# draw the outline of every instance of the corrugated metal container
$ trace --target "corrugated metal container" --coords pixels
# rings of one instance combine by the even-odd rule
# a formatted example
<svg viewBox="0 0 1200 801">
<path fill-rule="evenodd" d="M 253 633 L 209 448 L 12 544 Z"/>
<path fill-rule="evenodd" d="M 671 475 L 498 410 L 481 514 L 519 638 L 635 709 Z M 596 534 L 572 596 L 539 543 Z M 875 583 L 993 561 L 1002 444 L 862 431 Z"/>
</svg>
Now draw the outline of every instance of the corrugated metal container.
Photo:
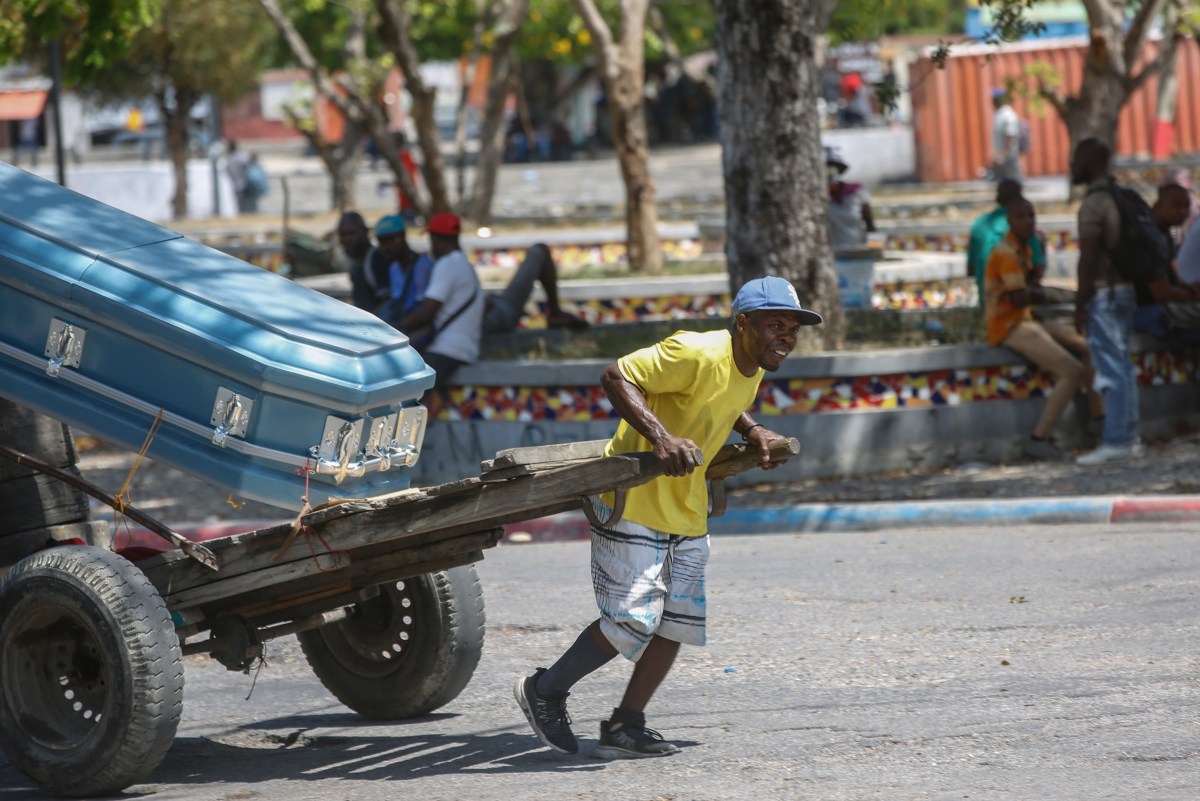
<svg viewBox="0 0 1200 801">
<path fill-rule="evenodd" d="M 1086 47 L 1085 39 L 1075 38 L 1052 41 L 1036 41 L 997 48 L 977 46 L 955 48 L 944 69 L 940 69 L 926 56 L 912 66 L 911 83 L 917 178 L 927 182 L 976 180 L 991 158 L 992 87 L 1004 86 L 1006 77 L 1034 86 L 1027 69 L 1041 63 L 1056 70 L 1065 90 L 1077 91 L 1081 81 Z M 1047 103 L 1034 111 L 1026 101 L 1016 97 L 1014 107 L 1020 117 L 1030 122 L 1032 147 L 1022 161 L 1025 176 L 1060 175 L 1068 173 L 1070 153 L 1066 126 Z M 1182 42 L 1178 51 L 1178 101 L 1174 148 L 1175 154 L 1200 152 L 1200 45 L 1190 37 Z M 1119 156 L 1149 158 L 1153 143 L 1158 82 L 1155 76 L 1144 83 L 1131 97 L 1121 112 L 1116 149 Z M 1147 44 L 1145 58 L 1152 58 L 1158 50 L 1158 42 Z"/>
</svg>

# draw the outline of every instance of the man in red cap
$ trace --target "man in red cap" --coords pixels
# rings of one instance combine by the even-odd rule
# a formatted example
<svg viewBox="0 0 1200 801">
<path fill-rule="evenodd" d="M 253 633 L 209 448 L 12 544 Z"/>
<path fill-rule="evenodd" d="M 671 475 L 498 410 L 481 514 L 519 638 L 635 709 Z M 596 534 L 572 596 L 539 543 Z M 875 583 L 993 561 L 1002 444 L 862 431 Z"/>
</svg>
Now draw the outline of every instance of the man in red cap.
<svg viewBox="0 0 1200 801">
<path fill-rule="evenodd" d="M 484 294 L 475 269 L 462 251 L 459 242 L 462 222 L 456 214 L 441 212 L 431 216 L 426 229 L 430 238 L 430 252 L 435 262 L 423 300 L 397 323 L 397 327 L 412 338 L 426 362 L 437 373 L 434 388 L 423 398 L 431 417 L 436 417 L 440 412 L 453 376 L 457 368 L 478 360 L 484 304 Z"/>
</svg>

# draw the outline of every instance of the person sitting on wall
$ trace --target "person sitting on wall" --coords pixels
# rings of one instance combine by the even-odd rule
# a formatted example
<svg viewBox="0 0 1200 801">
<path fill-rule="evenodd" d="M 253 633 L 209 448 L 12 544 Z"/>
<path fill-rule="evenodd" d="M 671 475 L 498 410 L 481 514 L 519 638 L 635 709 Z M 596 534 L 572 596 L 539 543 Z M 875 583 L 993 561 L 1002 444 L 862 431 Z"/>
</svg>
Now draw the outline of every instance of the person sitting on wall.
<svg viewBox="0 0 1200 801">
<path fill-rule="evenodd" d="M 876 231 L 869 195 L 865 187 L 860 184 L 843 182 L 842 176 L 850 168 L 835 148 L 825 147 L 828 187 L 827 213 L 831 246 L 835 250 L 851 250 L 865 247 L 869 234 Z"/>
<path fill-rule="evenodd" d="M 985 305 L 984 281 L 986 264 L 993 249 L 1009 233 L 1008 205 L 1016 199 L 1022 197 L 1022 183 L 1014 179 L 1004 179 L 997 186 L 995 207 L 977 218 L 972 224 L 968 241 L 966 274 L 974 278 L 977 286 L 979 304 L 982 309 Z M 1030 241 L 1032 264 L 1038 271 L 1039 278 L 1043 275 L 1047 264 L 1045 245 L 1040 235 L 1035 235 Z"/>
<path fill-rule="evenodd" d="M 1041 292 L 1032 258 L 1031 240 L 1035 238 L 1036 217 L 1031 201 L 1019 196 L 1008 204 L 1009 234 L 990 252 L 985 271 L 985 290 L 988 345 L 1006 347 L 1027 358 L 1040 368 L 1055 375 L 1055 386 L 1030 437 L 1023 446 L 1024 453 L 1033 459 L 1045 461 L 1063 461 L 1067 456 L 1051 441 L 1051 432 L 1073 397 L 1086 380 L 1090 385 L 1086 340 L 1070 325 L 1054 321 L 1036 321 L 1030 308 Z M 1098 411 L 1099 398 L 1092 393 L 1093 412 Z M 1083 360 L 1072 354 L 1084 355 Z"/>
<path fill-rule="evenodd" d="M 1152 211 L 1156 225 L 1164 238 L 1166 250 L 1170 257 L 1170 264 L 1161 266 L 1147 283 L 1137 285 L 1139 305 L 1134 317 L 1134 330 L 1160 337 L 1168 337 L 1184 342 L 1200 342 L 1200 283 L 1186 284 L 1179 276 L 1176 265 L 1177 251 L 1173 234 L 1174 229 L 1186 221 L 1190 213 L 1190 196 L 1186 188 L 1177 184 L 1160 185 Z"/>
<path fill-rule="evenodd" d="M 424 297 L 435 262 L 429 255 L 414 251 L 409 244 L 406 235 L 406 225 L 404 219 L 398 215 L 387 215 L 380 219 L 375 226 L 375 234 L 379 250 L 389 262 L 388 282 L 390 297 L 380 314 L 382 318 L 394 325 L 415 308 Z"/>
<path fill-rule="evenodd" d="M 347 211 L 340 218 L 336 229 L 339 245 L 349 262 L 348 267 L 352 290 L 351 301 L 357 307 L 379 315 L 391 299 L 390 276 L 390 258 L 371 243 L 369 232 L 362 215 L 355 211 Z"/>
<path fill-rule="evenodd" d="M 526 255 L 516 273 L 501 293 L 487 296 L 482 331 L 485 336 L 503 335 L 515 331 L 531 294 L 535 281 L 540 282 L 546 297 L 548 328 L 587 329 L 589 325 L 586 320 L 562 310 L 559 304 L 557 288 L 557 268 L 549 249 L 545 244 L 537 243 L 528 249 Z"/>
<path fill-rule="evenodd" d="M 426 229 L 430 238 L 430 253 L 436 260 L 424 297 L 415 308 L 398 321 L 397 327 L 410 337 L 428 365 L 436 372 L 435 386 L 422 398 L 432 418 L 436 418 L 448 400 L 448 393 L 454 374 L 461 366 L 475 362 L 479 356 L 484 304 L 483 290 L 474 267 L 463 252 L 460 245 L 461 221 L 457 215 L 441 211 L 431 217 Z"/>
</svg>

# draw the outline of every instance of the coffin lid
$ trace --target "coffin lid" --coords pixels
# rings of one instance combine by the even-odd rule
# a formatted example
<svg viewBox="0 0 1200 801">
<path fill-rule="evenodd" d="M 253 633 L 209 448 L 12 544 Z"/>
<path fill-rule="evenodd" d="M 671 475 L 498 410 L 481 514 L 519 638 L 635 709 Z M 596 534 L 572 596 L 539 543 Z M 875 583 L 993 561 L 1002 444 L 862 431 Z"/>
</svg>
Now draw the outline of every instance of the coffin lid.
<svg viewBox="0 0 1200 801">
<path fill-rule="evenodd" d="M 33 274 L 28 283 L 43 287 L 62 282 L 54 293 L 67 308 L 114 329 L 157 340 L 181 358 L 210 366 L 262 388 L 363 409 L 416 397 L 432 383 L 432 374 L 401 334 L 375 316 L 129 214 L 8 165 L 0 164 L 0 250 L 17 256 Z"/>
</svg>

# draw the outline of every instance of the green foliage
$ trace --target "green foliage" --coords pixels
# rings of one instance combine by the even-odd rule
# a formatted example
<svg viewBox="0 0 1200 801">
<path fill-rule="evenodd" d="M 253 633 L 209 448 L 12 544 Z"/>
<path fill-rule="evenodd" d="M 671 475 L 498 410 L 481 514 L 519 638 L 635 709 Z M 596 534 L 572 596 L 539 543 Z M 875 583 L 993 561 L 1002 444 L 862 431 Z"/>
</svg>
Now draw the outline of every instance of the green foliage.
<svg viewBox="0 0 1200 801">
<path fill-rule="evenodd" d="M 63 70 L 66 82 L 72 84 L 81 82 L 127 54 L 131 39 L 154 22 L 160 7 L 160 0 L 4 0 L 4 12 L 0 17 L 0 64 L 18 60 L 41 62 L 51 39 L 58 38 L 64 58 Z"/>
<path fill-rule="evenodd" d="M 83 91 L 103 99 L 124 100 L 183 92 L 193 95 L 212 93 L 224 100 L 235 100 L 257 82 L 273 29 L 260 8 L 240 0 L 160 0 L 161 12 L 155 20 L 131 39 L 126 55 L 109 63 L 105 69 L 96 72 Z"/>
<path fill-rule="evenodd" d="M 840 0 L 831 18 L 829 34 L 832 43 L 874 40 L 884 35 L 921 34 L 949 34 L 961 32 L 965 26 L 966 0 Z"/>
<path fill-rule="evenodd" d="M 573 4 L 564 0 L 532 0 L 529 15 L 518 41 L 518 54 L 525 61 L 546 61 L 570 64 L 589 62 L 593 56 L 591 37 L 582 20 L 575 12 Z M 683 56 L 712 48 L 715 44 L 716 18 L 712 0 L 657 0 L 654 5 L 662 16 L 666 31 Z M 651 62 L 664 56 L 665 43 L 647 24 L 645 35 L 645 58 Z M 597 6 L 616 36 L 621 4 L 615 0 L 598 0 Z"/>
</svg>

